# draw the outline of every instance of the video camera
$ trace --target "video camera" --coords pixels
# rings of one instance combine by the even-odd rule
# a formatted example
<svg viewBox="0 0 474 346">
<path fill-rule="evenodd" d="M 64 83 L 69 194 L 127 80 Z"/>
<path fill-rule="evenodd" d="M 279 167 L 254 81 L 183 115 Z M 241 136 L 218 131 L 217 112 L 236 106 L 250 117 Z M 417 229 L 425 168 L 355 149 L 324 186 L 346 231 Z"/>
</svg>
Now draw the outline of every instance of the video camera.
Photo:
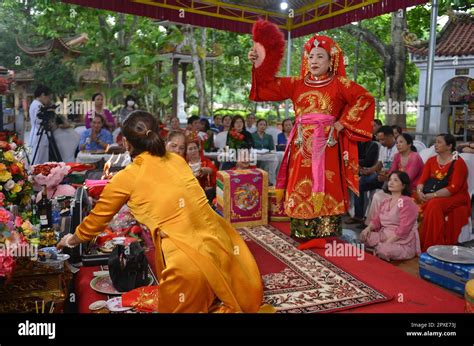
<svg viewBox="0 0 474 346">
<path fill-rule="evenodd" d="M 56 110 L 57 106 L 53 104 L 54 105 L 42 106 L 41 107 L 37 115 L 38 118 L 42 120 L 42 121 L 41 125 L 46 128 L 49 129 L 51 125 L 56 119 L 57 115 L 56 114 Z"/>
</svg>

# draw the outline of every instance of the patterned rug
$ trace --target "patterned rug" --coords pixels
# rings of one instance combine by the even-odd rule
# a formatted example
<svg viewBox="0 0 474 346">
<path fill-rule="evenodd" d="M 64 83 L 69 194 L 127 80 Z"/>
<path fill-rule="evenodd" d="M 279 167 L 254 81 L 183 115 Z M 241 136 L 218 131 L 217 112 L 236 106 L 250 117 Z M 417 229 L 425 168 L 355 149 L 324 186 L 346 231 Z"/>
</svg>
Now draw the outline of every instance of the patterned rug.
<svg viewBox="0 0 474 346">
<path fill-rule="evenodd" d="M 253 254 L 258 264 L 264 284 L 264 303 L 270 304 L 276 308 L 279 313 L 306 313 L 339 311 L 390 300 L 391 298 L 362 282 L 316 253 L 310 250 L 300 251 L 295 247 L 300 244 L 271 225 L 250 228 L 246 227 L 237 229 Z"/>
</svg>

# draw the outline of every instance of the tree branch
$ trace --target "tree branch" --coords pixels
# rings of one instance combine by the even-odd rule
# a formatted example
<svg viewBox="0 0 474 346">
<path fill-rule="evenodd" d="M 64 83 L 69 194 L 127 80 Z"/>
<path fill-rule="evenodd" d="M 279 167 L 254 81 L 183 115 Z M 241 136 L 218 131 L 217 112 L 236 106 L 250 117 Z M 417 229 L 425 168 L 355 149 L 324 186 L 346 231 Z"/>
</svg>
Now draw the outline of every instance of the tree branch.
<svg viewBox="0 0 474 346">
<path fill-rule="evenodd" d="M 120 47 L 126 46 L 125 45 L 125 16 L 123 13 L 119 13 L 118 18 L 117 25 L 119 29 L 118 34 L 118 43 Z"/>
<path fill-rule="evenodd" d="M 350 24 L 345 26 L 341 27 L 341 29 L 351 34 L 356 35 L 361 35 L 370 46 L 374 48 L 379 55 L 385 60 L 390 58 L 389 49 L 379 38 L 370 31 L 365 28 Z"/>
<path fill-rule="evenodd" d="M 100 28 L 107 31 L 109 28 L 105 18 L 103 15 L 99 15 L 98 18 Z"/>
<path fill-rule="evenodd" d="M 130 29 L 128 32 L 128 34 L 125 34 L 124 43 L 124 47 L 128 47 L 132 38 L 135 33 L 136 28 L 138 21 L 138 16 L 134 16 L 133 19 Z"/>
</svg>

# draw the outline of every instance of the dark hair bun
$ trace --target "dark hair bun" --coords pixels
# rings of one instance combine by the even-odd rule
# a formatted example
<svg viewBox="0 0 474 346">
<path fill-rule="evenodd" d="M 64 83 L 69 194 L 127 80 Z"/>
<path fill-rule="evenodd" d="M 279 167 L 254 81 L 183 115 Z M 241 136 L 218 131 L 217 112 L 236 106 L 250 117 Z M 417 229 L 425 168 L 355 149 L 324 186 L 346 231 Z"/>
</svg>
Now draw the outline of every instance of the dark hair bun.
<svg viewBox="0 0 474 346">
<path fill-rule="evenodd" d="M 140 154 L 146 151 L 155 156 L 163 156 L 166 154 L 165 143 L 159 135 L 157 121 L 150 113 L 138 110 L 131 113 L 124 122 L 122 129 L 122 133 L 127 140 L 133 147 L 133 152 L 130 153 L 132 157 Z"/>
</svg>

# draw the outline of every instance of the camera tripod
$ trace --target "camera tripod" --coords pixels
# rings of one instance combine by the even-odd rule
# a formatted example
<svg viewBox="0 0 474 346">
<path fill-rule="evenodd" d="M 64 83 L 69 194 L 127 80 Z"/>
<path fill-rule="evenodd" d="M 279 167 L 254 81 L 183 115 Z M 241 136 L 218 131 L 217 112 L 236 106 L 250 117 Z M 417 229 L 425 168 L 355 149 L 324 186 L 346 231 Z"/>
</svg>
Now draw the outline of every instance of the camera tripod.
<svg viewBox="0 0 474 346">
<path fill-rule="evenodd" d="M 37 135 L 39 138 L 37 144 L 31 164 L 35 164 L 35 161 L 43 135 L 46 135 L 48 141 L 49 155 L 49 161 L 63 162 L 58 148 L 49 126 L 44 126 L 43 121 L 42 121 L 38 130 Z"/>
</svg>

